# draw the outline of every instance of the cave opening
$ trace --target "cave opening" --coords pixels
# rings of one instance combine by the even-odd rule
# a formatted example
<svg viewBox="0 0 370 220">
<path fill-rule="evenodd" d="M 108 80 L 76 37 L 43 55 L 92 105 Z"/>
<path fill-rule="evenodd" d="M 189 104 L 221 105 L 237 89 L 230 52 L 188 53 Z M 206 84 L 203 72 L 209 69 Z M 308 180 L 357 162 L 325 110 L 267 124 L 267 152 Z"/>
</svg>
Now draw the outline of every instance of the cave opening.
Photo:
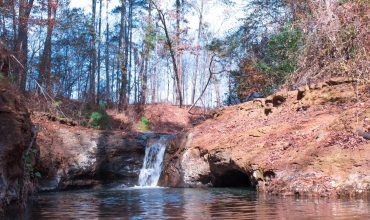
<svg viewBox="0 0 370 220">
<path fill-rule="evenodd" d="M 213 186 L 216 187 L 248 187 L 248 188 L 252 187 L 252 184 L 248 174 L 247 176 L 247 174 L 235 169 L 231 170 L 228 170 L 220 175 L 215 176 L 215 178 L 213 182 Z"/>
</svg>

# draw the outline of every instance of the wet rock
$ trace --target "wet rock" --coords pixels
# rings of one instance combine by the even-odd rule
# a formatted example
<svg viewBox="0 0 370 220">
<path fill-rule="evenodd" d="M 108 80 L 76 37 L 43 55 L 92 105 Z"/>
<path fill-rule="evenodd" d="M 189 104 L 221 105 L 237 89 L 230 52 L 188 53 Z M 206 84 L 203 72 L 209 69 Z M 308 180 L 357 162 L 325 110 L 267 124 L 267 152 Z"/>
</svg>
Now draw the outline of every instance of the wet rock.
<svg viewBox="0 0 370 220">
<path fill-rule="evenodd" d="M 40 154 L 40 163 L 38 168 L 44 177 L 41 181 L 40 190 L 54 190 L 90 187 L 97 184 L 119 180 L 128 185 L 136 185 L 145 154 L 145 142 L 147 138 L 138 137 L 129 137 L 123 134 L 112 132 L 102 132 L 86 130 L 71 131 L 67 129 L 60 129 L 53 132 L 53 142 L 48 141 L 45 136 L 39 140 L 41 149 Z"/>
<path fill-rule="evenodd" d="M 59 185 L 61 182 L 61 176 L 59 175 L 57 175 L 50 178 L 44 178 L 39 181 L 38 186 L 40 191 L 54 191 L 54 190 L 58 189 Z"/>
<path fill-rule="evenodd" d="M 210 176 L 211 172 L 210 170 L 210 166 L 206 159 L 203 157 L 201 157 L 199 149 L 190 149 L 186 151 L 185 152 L 182 157 L 182 163 L 181 163 L 184 174 L 184 184 L 190 186 L 194 187 L 195 186 L 201 186 L 210 184 L 212 179 Z"/>
<path fill-rule="evenodd" d="M 160 186 L 181 187 L 186 187 L 193 186 L 192 177 L 184 173 L 185 170 L 192 170 L 184 168 L 182 162 L 184 161 L 183 156 L 186 152 L 188 147 L 191 142 L 193 137 L 192 133 L 187 133 L 183 134 L 179 134 L 173 139 L 171 141 L 167 146 L 164 161 L 164 166 L 158 183 Z M 194 186 L 200 186 L 196 183 L 194 183 Z M 190 160 L 189 164 L 193 163 Z M 185 175 L 187 179 L 185 182 Z"/>
</svg>

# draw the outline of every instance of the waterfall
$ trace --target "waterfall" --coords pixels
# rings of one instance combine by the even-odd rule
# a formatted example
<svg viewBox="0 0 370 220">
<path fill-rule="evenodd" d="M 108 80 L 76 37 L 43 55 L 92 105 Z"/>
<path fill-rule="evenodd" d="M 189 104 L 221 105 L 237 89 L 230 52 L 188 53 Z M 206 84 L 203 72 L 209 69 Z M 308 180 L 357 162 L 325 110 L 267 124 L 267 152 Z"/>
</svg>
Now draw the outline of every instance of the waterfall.
<svg viewBox="0 0 370 220">
<path fill-rule="evenodd" d="M 158 180 L 159 180 L 162 169 L 164 156 L 166 148 L 166 141 L 168 138 L 168 136 L 161 136 L 159 140 L 153 143 L 147 145 L 145 151 L 144 163 L 142 168 L 140 171 L 139 179 L 139 183 L 138 183 L 140 187 L 153 187 L 157 186 Z"/>
</svg>

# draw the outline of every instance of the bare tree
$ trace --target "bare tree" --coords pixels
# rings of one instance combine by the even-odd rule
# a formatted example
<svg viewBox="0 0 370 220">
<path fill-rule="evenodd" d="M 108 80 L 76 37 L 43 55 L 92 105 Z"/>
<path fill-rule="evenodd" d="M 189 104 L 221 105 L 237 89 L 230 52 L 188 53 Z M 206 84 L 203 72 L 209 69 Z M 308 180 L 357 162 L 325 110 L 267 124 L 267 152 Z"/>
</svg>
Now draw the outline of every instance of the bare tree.
<svg viewBox="0 0 370 220">
<path fill-rule="evenodd" d="M 21 67 L 18 68 L 18 76 L 15 76 L 16 81 L 18 84 L 21 92 L 25 93 L 26 89 L 27 75 L 28 51 L 28 26 L 30 14 L 33 7 L 34 0 L 19 0 L 19 9 L 18 28 L 18 32 L 15 45 L 15 50 L 17 57 L 18 61 L 22 64 L 23 68 Z"/>
<path fill-rule="evenodd" d="M 170 36 L 169 33 L 166 21 L 165 14 L 156 3 L 155 1 L 151 0 L 152 3 L 156 9 L 158 13 L 160 21 L 162 23 L 166 38 L 166 42 L 168 46 L 173 66 L 176 88 L 176 99 L 179 100 L 179 104 L 180 108 L 182 107 L 183 103 L 182 92 L 180 79 L 180 75 L 178 69 L 177 63 L 175 50 Z"/>
<path fill-rule="evenodd" d="M 204 5 L 206 0 L 201 0 L 200 2 L 200 6 L 194 6 L 198 13 L 198 17 L 199 21 L 198 26 L 197 41 L 195 51 L 195 60 L 194 73 L 192 83 L 191 103 L 192 104 L 194 104 L 195 99 L 195 95 L 196 91 L 198 74 L 199 66 L 200 45 L 202 31 L 203 25 L 203 21 Z"/>
<path fill-rule="evenodd" d="M 119 59 L 120 59 L 119 63 L 121 74 L 122 80 L 119 98 L 119 109 L 122 110 L 126 110 L 127 108 L 127 65 L 126 58 L 127 60 L 126 54 L 127 42 L 126 17 L 126 2 L 125 0 L 121 0 L 121 14 L 119 44 Z M 122 48 L 124 48 L 124 51 L 122 51 Z"/>
<path fill-rule="evenodd" d="M 110 102 L 110 89 L 109 72 L 109 33 L 110 35 L 109 28 L 109 6 L 110 0 L 107 0 L 106 5 L 106 42 L 105 61 L 106 79 L 106 95 L 107 95 L 106 99 L 109 104 Z"/>
<path fill-rule="evenodd" d="M 146 29 L 144 44 L 143 58 L 142 60 L 143 62 L 141 72 L 140 70 L 141 85 L 140 104 L 142 105 L 146 103 L 147 91 L 148 72 L 149 58 L 150 54 L 151 44 L 152 24 L 152 3 L 150 0 L 148 3 L 148 23 Z"/>
<path fill-rule="evenodd" d="M 91 27 L 91 31 L 90 31 L 92 36 L 91 45 L 91 62 L 90 81 L 90 103 L 93 105 L 95 105 L 95 83 L 96 63 L 96 34 L 95 30 L 96 18 L 96 0 L 92 0 L 92 14 Z"/>
<path fill-rule="evenodd" d="M 55 22 L 55 18 L 58 5 L 58 0 L 48 0 L 48 6 L 47 35 L 45 41 L 44 48 L 40 63 L 40 66 L 38 78 L 38 83 L 41 84 L 45 84 L 46 89 L 49 93 L 51 84 L 50 80 L 51 74 L 51 64 L 52 42 L 52 36 L 54 28 Z"/>
<path fill-rule="evenodd" d="M 97 60 L 98 64 L 97 77 L 97 102 L 99 105 L 100 101 L 100 97 L 101 93 L 100 91 L 101 69 L 101 41 L 102 19 L 102 6 L 103 0 L 100 0 L 99 5 L 99 13 L 98 30 L 98 56 Z"/>
</svg>

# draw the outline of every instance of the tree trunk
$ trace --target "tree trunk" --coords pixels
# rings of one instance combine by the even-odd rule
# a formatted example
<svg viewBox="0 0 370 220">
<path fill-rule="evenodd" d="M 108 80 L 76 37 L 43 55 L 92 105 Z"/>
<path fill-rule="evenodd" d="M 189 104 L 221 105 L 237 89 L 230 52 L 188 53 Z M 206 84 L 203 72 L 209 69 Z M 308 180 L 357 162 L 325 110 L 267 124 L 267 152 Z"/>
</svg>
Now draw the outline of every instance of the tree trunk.
<svg viewBox="0 0 370 220">
<path fill-rule="evenodd" d="M 99 14 L 98 31 L 98 59 L 97 57 L 98 64 L 98 68 L 97 73 L 98 71 L 97 78 L 97 103 L 100 104 L 100 98 L 101 94 L 100 89 L 101 71 L 101 35 L 102 23 L 101 25 L 102 19 L 102 4 L 103 0 L 100 0 L 99 9 Z"/>
<path fill-rule="evenodd" d="M 179 104 L 180 108 L 182 107 L 183 103 L 181 89 L 181 85 L 179 76 L 178 71 L 176 56 L 169 34 L 165 18 L 163 11 L 152 1 L 151 1 L 155 7 L 159 15 L 159 18 L 163 26 L 165 32 L 166 40 L 167 45 L 168 45 L 171 58 L 172 61 L 174 74 L 175 78 L 174 77 L 176 88 L 176 96 L 179 101 Z"/>
<path fill-rule="evenodd" d="M 50 93 L 50 88 L 51 80 L 50 82 L 51 74 L 51 64 L 52 42 L 52 36 L 54 28 L 56 11 L 58 6 L 58 0 L 48 0 L 48 21 L 47 34 L 44 46 L 44 48 L 41 61 L 40 62 L 40 68 L 38 78 L 38 83 L 45 86 L 47 91 Z"/>
<path fill-rule="evenodd" d="M 126 26 L 127 28 L 126 19 L 126 2 L 125 0 L 121 0 L 121 15 L 119 44 L 120 68 L 122 79 L 119 101 L 119 110 L 126 110 L 127 108 L 127 64 L 126 60 L 127 60 L 126 56 L 127 40 L 126 42 L 127 36 L 126 38 L 127 33 Z M 122 50 L 122 46 L 124 50 L 123 52 Z"/>
<path fill-rule="evenodd" d="M 18 34 L 15 46 L 15 50 L 17 57 L 18 61 L 22 64 L 22 67 L 16 68 L 17 72 L 19 73 L 18 76 L 14 76 L 16 81 L 19 86 L 20 91 L 25 94 L 26 90 L 27 73 L 28 51 L 28 24 L 29 18 L 33 5 L 34 0 L 19 0 L 19 15 Z"/>
<path fill-rule="evenodd" d="M 196 91 L 197 82 L 199 65 L 199 60 L 201 33 L 202 33 L 203 19 L 204 0 L 201 0 L 201 5 L 199 13 L 199 18 L 198 31 L 196 49 L 195 67 L 192 84 L 193 85 L 192 89 L 191 100 L 191 104 L 194 104 Z"/>
<path fill-rule="evenodd" d="M 12 6 L 12 20 L 13 36 L 13 46 L 16 52 L 17 31 L 17 20 L 16 15 L 17 17 L 16 12 L 16 0 L 12 0 L 11 2 Z"/>
<path fill-rule="evenodd" d="M 176 51 L 177 69 L 177 73 L 178 77 L 177 77 L 179 81 L 178 85 L 176 89 L 176 103 L 180 103 L 180 95 L 182 92 L 182 83 L 183 79 L 182 68 L 182 51 L 180 47 L 181 45 L 181 30 L 180 26 L 181 16 L 181 4 L 180 0 L 176 0 Z M 181 102 L 180 107 L 182 104 Z"/>
<path fill-rule="evenodd" d="M 128 103 L 131 95 L 131 93 L 132 69 L 132 37 L 133 19 L 133 0 L 129 0 L 129 20 L 128 24 L 129 40 L 129 52 L 128 57 L 129 61 L 128 68 Z"/>
<path fill-rule="evenodd" d="M 90 103 L 93 107 L 94 106 L 96 102 L 95 97 L 95 83 L 96 63 L 96 45 L 95 47 L 96 41 L 95 23 L 96 19 L 96 0 L 92 0 L 92 11 L 91 30 L 92 39 L 91 44 L 91 63 L 90 82 Z"/>
<path fill-rule="evenodd" d="M 141 93 L 140 104 L 143 105 L 146 103 L 147 90 L 147 86 L 148 70 L 151 42 L 151 35 L 150 37 L 152 30 L 152 3 L 150 0 L 148 3 L 148 11 L 149 15 L 148 19 L 148 23 L 145 36 L 145 43 L 143 55 L 143 67 L 142 76 Z"/>
<path fill-rule="evenodd" d="M 108 105 L 110 102 L 110 89 L 109 72 L 109 11 L 108 13 L 109 7 L 109 1 L 111 0 L 107 0 L 106 7 L 106 42 L 105 61 L 106 79 L 106 92 L 107 98 L 106 98 Z"/>
</svg>

